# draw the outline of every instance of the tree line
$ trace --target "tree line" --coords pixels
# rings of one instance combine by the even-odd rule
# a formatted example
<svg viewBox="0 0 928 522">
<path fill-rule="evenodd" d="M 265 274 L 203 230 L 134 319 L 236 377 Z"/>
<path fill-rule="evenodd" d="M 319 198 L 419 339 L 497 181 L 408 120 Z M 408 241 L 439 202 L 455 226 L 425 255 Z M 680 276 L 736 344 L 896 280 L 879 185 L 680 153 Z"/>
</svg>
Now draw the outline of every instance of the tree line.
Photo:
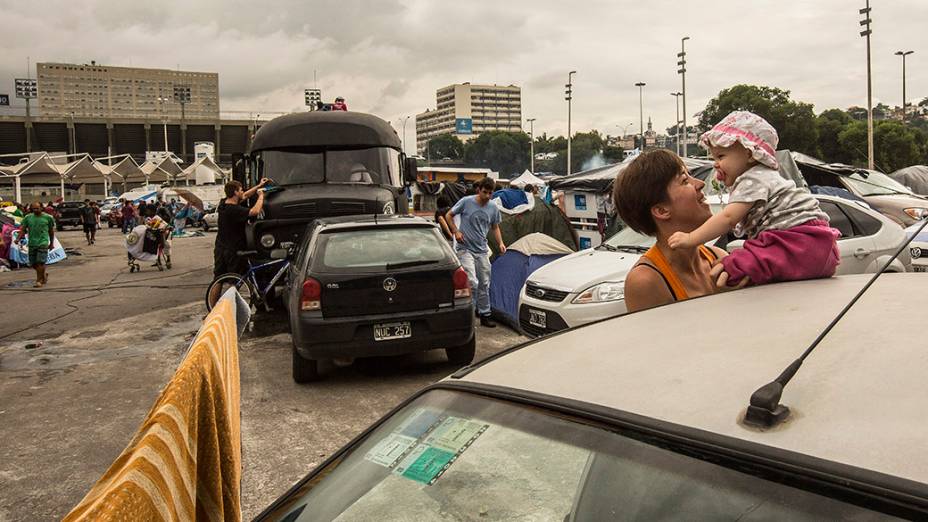
<svg viewBox="0 0 928 522">
<path fill-rule="evenodd" d="M 779 148 L 801 152 L 826 161 L 865 167 L 867 163 L 867 117 L 865 108 L 828 109 L 816 115 L 811 104 L 791 99 L 790 91 L 768 86 L 736 85 L 720 92 L 698 115 L 698 124 L 689 128 L 690 135 L 696 135 L 709 129 L 732 110 L 748 110 L 764 118 L 776 128 L 780 139 Z M 461 161 L 469 166 L 491 168 L 505 177 L 516 175 L 530 166 L 531 139 L 523 132 L 488 131 L 465 143 L 450 133 L 430 139 L 427 148 L 429 159 Z M 928 97 L 909 108 L 909 115 L 906 122 L 888 118 L 893 110 L 882 103 L 874 107 L 874 147 L 875 167 L 888 173 L 913 164 L 928 164 L 928 118 L 914 115 L 915 109 L 928 109 Z M 619 162 L 623 157 L 623 149 L 608 144 L 608 138 L 594 130 L 575 134 L 571 146 L 571 172 L 577 172 L 598 164 Z M 535 138 L 534 153 L 556 153 L 553 159 L 535 161 L 535 172 L 567 173 L 567 139 L 562 136 L 551 137 L 544 134 Z M 678 129 L 671 127 L 666 130 L 672 137 Z M 691 147 L 690 153 L 702 154 L 695 149 Z"/>
</svg>

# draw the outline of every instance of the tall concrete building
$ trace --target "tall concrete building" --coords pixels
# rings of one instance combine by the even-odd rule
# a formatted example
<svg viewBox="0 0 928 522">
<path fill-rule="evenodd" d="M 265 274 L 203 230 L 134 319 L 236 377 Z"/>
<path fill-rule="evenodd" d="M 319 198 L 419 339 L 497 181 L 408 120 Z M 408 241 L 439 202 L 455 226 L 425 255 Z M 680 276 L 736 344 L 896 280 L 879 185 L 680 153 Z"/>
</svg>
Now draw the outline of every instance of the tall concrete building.
<svg viewBox="0 0 928 522">
<path fill-rule="evenodd" d="M 463 83 L 455 84 L 438 89 L 436 93 L 436 108 L 416 115 L 416 128 L 417 150 L 420 155 L 427 155 L 426 145 L 429 139 L 444 134 L 452 134 L 465 141 L 475 138 L 482 132 L 496 130 L 512 132 L 522 131 L 521 100 L 521 88 L 513 85 L 504 86 Z"/>
<path fill-rule="evenodd" d="M 182 117 L 186 119 L 219 119 L 219 100 L 218 73 L 107 66 L 96 64 L 37 63 L 38 106 L 43 116 L 118 119 L 126 118 L 167 119 L 176 120 Z M 181 98 L 187 100 L 182 105 Z"/>
</svg>

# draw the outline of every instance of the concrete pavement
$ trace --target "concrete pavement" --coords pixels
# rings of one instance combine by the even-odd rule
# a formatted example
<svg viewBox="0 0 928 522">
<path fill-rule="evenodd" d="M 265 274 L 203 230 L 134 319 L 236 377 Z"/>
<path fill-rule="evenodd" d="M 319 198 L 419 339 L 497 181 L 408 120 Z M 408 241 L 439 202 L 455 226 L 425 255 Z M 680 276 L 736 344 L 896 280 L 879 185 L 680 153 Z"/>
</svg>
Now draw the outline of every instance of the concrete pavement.
<svg viewBox="0 0 928 522">
<path fill-rule="evenodd" d="M 0 318 L 0 447 L 0 520 L 51 520 L 63 517 L 84 495 L 127 444 L 159 392 L 173 372 L 206 311 L 201 300 L 211 276 L 213 234 L 175 241 L 175 270 L 162 272 L 144 265 L 141 273 L 128 274 L 121 235 L 115 230 L 105 230 L 95 246 L 81 248 L 85 254 L 51 267 L 49 287 L 34 291 L 30 288 L 34 271 L 0 273 L 0 295 L 4 296 L 6 312 Z M 242 394 L 243 470 L 242 499 L 244 518 L 250 519 L 343 444 L 414 391 L 454 371 L 439 351 L 397 358 L 358 361 L 349 367 L 324 367 L 325 380 L 309 385 L 296 385 L 290 377 L 290 341 L 286 323 L 280 316 L 262 314 L 240 344 Z M 525 340 L 502 326 L 492 330 L 478 327 L 478 359 Z M 59 238 L 67 247 L 82 245 L 82 233 L 65 231 Z"/>
</svg>

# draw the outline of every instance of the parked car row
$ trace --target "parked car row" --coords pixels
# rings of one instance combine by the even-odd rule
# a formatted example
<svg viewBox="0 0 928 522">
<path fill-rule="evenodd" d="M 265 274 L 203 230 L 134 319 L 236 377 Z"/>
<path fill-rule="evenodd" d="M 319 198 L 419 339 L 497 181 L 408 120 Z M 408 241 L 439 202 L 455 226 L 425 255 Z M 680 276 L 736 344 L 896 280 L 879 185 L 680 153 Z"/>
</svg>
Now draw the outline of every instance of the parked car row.
<svg viewBox="0 0 928 522">
<path fill-rule="evenodd" d="M 625 313 L 624 290 L 625 277 L 643 253 L 654 244 L 655 239 L 625 228 L 596 248 L 580 251 L 549 263 L 531 274 L 520 294 L 519 323 L 524 332 L 531 336 L 543 335 Z M 861 203 L 832 196 L 815 195 L 822 209 L 829 215 L 831 226 L 842 232 L 838 244 L 841 254 L 841 261 L 836 275 L 877 272 L 906 238 L 906 234 L 893 220 Z M 910 252 L 905 250 L 889 267 L 889 272 L 907 272 L 913 270 Z M 713 243 L 719 247 L 731 251 L 743 242 L 724 237 Z M 714 214 L 721 210 L 721 202 L 716 195 L 712 209 Z"/>
</svg>

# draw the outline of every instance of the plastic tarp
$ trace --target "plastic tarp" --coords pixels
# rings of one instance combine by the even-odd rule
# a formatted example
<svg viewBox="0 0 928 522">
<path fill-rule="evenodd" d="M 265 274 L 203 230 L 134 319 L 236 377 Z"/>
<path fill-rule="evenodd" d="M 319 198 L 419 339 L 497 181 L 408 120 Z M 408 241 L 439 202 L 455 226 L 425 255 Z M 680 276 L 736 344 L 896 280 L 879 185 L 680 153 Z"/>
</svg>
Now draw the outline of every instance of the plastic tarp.
<svg viewBox="0 0 928 522">
<path fill-rule="evenodd" d="M 540 267 L 571 252 L 571 250 L 557 240 L 541 233 L 531 233 L 510 245 L 505 254 L 496 258 L 492 264 L 490 291 L 490 300 L 492 317 L 518 331 L 518 303 L 521 290 L 529 276 Z"/>
<path fill-rule="evenodd" d="M 629 164 L 634 158 L 630 158 L 622 162 L 606 165 L 566 176 L 557 177 L 548 181 L 548 186 L 554 189 L 564 191 L 582 191 L 598 193 L 605 193 L 611 191 L 614 180 Z M 683 158 L 684 163 L 693 175 L 699 174 L 703 175 L 707 172 L 712 170 L 712 160 L 698 158 Z"/>
<path fill-rule="evenodd" d="M 23 266 L 29 266 L 28 251 L 28 246 L 20 241 L 19 232 L 18 228 L 12 232 L 11 238 L 12 242 L 10 246 L 9 255 L 9 259 Z M 53 248 L 49 249 L 48 252 L 46 264 L 55 264 L 67 258 L 66 252 L 56 235 L 53 240 Z M 28 238 L 28 234 L 24 237 Z"/>
<path fill-rule="evenodd" d="M 541 187 L 546 185 L 545 181 L 531 173 L 529 170 L 525 170 L 521 175 L 515 178 L 510 181 L 510 186 L 521 189 L 530 184 L 540 188 Z"/>
<path fill-rule="evenodd" d="M 498 190 L 493 194 L 492 198 L 499 201 L 502 206 L 506 209 L 511 210 L 521 205 L 528 205 L 528 194 L 523 190 L 511 188 Z"/>
<path fill-rule="evenodd" d="M 520 239 L 533 233 L 541 233 L 551 237 L 573 251 L 578 250 L 578 242 L 575 233 L 571 227 L 567 218 L 557 206 L 548 204 L 539 198 L 534 196 L 532 208 L 520 213 L 509 214 L 501 211 L 502 219 L 500 225 L 500 230 L 504 243 L 508 246 L 513 244 Z M 494 257 L 498 256 L 498 249 L 492 228 L 488 233 L 488 244 Z"/>
<path fill-rule="evenodd" d="M 905 186 L 910 188 L 914 193 L 924 196 L 928 196 L 928 166 L 924 165 L 913 165 L 896 171 L 887 175 L 891 178 Z"/>
</svg>

